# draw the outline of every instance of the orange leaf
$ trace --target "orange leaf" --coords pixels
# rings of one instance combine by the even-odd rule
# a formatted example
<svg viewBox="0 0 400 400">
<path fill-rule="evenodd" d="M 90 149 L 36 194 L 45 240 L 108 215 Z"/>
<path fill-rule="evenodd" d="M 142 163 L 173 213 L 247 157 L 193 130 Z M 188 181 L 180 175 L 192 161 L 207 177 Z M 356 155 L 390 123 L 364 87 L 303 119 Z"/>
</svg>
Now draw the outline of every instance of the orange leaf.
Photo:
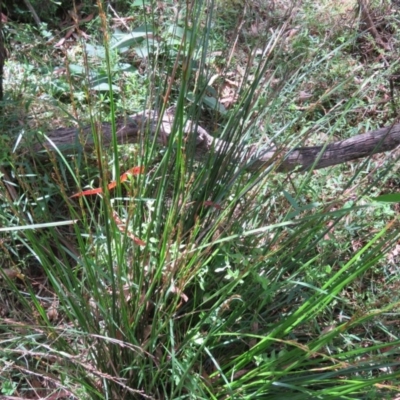
<svg viewBox="0 0 400 400">
<path fill-rule="evenodd" d="M 140 174 L 144 172 L 144 167 L 140 166 L 138 167 L 134 167 L 130 169 L 124 173 L 120 176 L 120 182 L 125 182 L 128 178 L 129 175 L 136 175 Z M 94 189 L 91 189 L 81 192 L 75 194 L 70 197 L 71 198 L 79 197 L 96 194 L 103 193 L 102 188 L 98 188 Z M 116 181 L 112 181 L 107 186 L 109 190 L 114 189 L 116 186 Z"/>
<path fill-rule="evenodd" d="M 135 243 L 141 246 L 146 246 L 146 243 L 142 240 L 139 238 L 135 236 L 130 233 L 128 235 L 134 242 Z"/>
<path fill-rule="evenodd" d="M 120 181 L 123 182 L 127 180 L 129 175 L 136 175 L 140 174 L 144 172 L 144 167 L 140 166 L 141 167 L 134 167 L 130 169 L 124 173 L 120 176 Z"/>
<path fill-rule="evenodd" d="M 95 194 L 102 193 L 102 188 L 94 188 L 96 189 L 91 189 L 77 193 L 71 196 L 70 198 L 80 197 Z"/>
<path fill-rule="evenodd" d="M 116 181 L 113 181 L 108 184 L 108 189 L 110 190 L 115 188 L 116 186 Z"/>
<path fill-rule="evenodd" d="M 117 226 L 121 233 L 126 234 L 127 234 L 127 236 L 133 240 L 133 242 L 139 245 L 144 246 L 147 244 L 142 240 L 134 235 L 130 232 L 126 230 L 126 226 L 124 222 L 120 219 L 117 213 L 113 210 L 113 218 L 117 225 Z"/>
</svg>

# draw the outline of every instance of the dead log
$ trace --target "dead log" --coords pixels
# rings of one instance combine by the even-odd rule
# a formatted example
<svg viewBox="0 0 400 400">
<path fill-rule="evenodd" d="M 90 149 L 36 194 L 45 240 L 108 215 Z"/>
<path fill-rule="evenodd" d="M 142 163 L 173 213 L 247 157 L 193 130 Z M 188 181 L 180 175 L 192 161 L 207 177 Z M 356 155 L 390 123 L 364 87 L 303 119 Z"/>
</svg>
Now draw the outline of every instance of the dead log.
<svg viewBox="0 0 400 400">
<path fill-rule="evenodd" d="M 260 148 L 253 145 L 246 148 L 237 157 L 247 170 L 254 170 L 274 164 L 274 169 L 279 172 L 302 171 L 324 168 L 395 149 L 400 143 L 400 124 L 398 124 L 362 134 L 340 141 L 325 145 L 287 149 Z M 86 127 L 81 129 L 71 128 L 62 128 L 51 131 L 32 147 L 36 153 L 44 149 L 53 150 L 55 146 L 63 153 L 70 153 L 78 150 L 91 151 L 94 147 L 93 135 L 97 134 L 101 139 L 102 145 L 109 146 L 112 140 L 112 130 L 110 124 L 104 123 L 95 127 Z M 157 130 L 158 116 L 154 111 L 147 111 L 117 121 L 117 140 L 119 144 L 140 143 L 145 139 L 150 141 L 153 135 L 157 135 L 157 140 L 162 144 L 166 144 L 171 134 L 173 122 L 173 115 L 166 114 L 161 121 Z M 217 153 L 230 146 L 227 143 L 208 134 L 204 128 L 188 121 L 184 129 L 185 134 L 195 134 L 196 154 L 203 155 L 212 152 Z"/>
</svg>

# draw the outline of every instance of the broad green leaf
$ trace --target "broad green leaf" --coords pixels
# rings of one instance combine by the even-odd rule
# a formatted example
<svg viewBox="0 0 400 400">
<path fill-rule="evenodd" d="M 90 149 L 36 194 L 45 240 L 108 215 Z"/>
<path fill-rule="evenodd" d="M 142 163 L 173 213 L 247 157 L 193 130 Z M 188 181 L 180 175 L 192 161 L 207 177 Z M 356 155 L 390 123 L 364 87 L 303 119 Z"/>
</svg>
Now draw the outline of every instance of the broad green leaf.
<svg viewBox="0 0 400 400">
<path fill-rule="evenodd" d="M 99 75 L 94 75 L 90 82 L 91 87 L 93 87 L 96 85 L 102 84 L 103 83 L 107 83 L 108 85 L 108 78 L 106 75 L 102 74 L 97 74 Z"/>
<path fill-rule="evenodd" d="M 209 96 L 217 98 L 218 97 L 218 93 L 212 86 L 208 85 L 207 84 L 206 91 L 207 95 L 209 95 Z"/>
<path fill-rule="evenodd" d="M 400 201 L 400 193 L 393 193 L 391 194 L 387 194 L 372 198 L 373 200 L 378 202 L 395 203 L 399 203 Z"/>
<path fill-rule="evenodd" d="M 185 33 L 185 29 L 178 26 L 170 25 L 168 28 L 168 33 L 173 34 L 173 35 L 178 37 L 181 38 L 183 37 Z M 186 33 L 187 35 L 190 34 L 190 31 L 186 30 Z"/>
<path fill-rule="evenodd" d="M 110 88 L 109 84 L 104 82 L 96 85 L 91 88 L 92 90 L 104 92 L 108 92 L 110 89 Z M 116 92 L 120 91 L 119 87 L 115 86 L 117 85 L 113 85 L 111 86 L 113 91 Z"/>
<path fill-rule="evenodd" d="M 119 41 L 111 46 L 111 49 L 118 49 L 123 52 L 127 50 L 130 46 L 141 43 L 148 35 L 152 33 L 151 28 L 145 25 L 142 25 L 131 32 L 127 34 L 121 35 Z"/>
<path fill-rule="evenodd" d="M 144 47 L 139 47 L 135 48 L 135 51 L 138 56 L 142 58 L 146 58 L 149 54 L 150 53 L 148 47 L 146 46 L 142 46 Z"/>
<path fill-rule="evenodd" d="M 83 66 L 78 65 L 74 64 L 69 64 L 69 69 L 71 74 L 74 75 L 80 75 L 84 74 L 85 70 Z"/>
<path fill-rule="evenodd" d="M 213 97 L 208 96 L 204 96 L 202 99 L 203 103 L 209 107 L 215 110 L 216 110 L 222 114 L 226 114 L 227 113 L 226 109 L 218 100 Z"/>
<path fill-rule="evenodd" d="M 298 204 L 294 198 L 290 195 L 290 193 L 285 190 L 283 190 L 283 193 L 286 198 L 290 204 L 291 204 L 294 209 L 298 210 L 300 208 Z"/>
<path fill-rule="evenodd" d="M 151 1 L 147 0 L 134 0 L 131 4 L 132 7 L 141 7 L 145 5 L 151 5 Z"/>
<path fill-rule="evenodd" d="M 85 44 L 85 49 L 89 57 L 98 57 L 102 59 L 106 58 L 105 57 L 105 48 L 102 46 L 87 44 Z"/>
<path fill-rule="evenodd" d="M 120 63 L 114 66 L 114 71 L 117 72 L 125 71 L 128 72 L 132 72 L 136 70 L 131 64 L 125 63 Z"/>
</svg>

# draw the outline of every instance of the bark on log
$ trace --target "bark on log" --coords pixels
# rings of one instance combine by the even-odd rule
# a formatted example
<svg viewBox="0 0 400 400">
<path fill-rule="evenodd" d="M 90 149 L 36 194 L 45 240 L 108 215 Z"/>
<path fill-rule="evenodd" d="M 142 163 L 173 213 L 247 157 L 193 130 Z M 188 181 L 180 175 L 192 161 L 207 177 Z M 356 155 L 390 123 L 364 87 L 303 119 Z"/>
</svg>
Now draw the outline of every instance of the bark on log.
<svg viewBox="0 0 400 400">
<path fill-rule="evenodd" d="M 372 131 L 326 145 L 294 148 L 290 150 L 284 149 L 259 148 L 253 145 L 246 148 L 238 157 L 241 163 L 245 162 L 245 167 L 250 170 L 254 170 L 274 164 L 274 170 L 281 172 L 300 171 L 325 168 L 394 149 L 400 144 L 400 124 Z M 162 118 L 159 129 L 157 131 L 158 115 L 153 111 L 147 111 L 117 121 L 117 139 L 119 144 L 139 143 L 145 138 L 149 141 L 149 136 L 157 134 L 157 139 L 161 144 L 166 144 L 172 130 L 173 116 L 167 114 Z M 35 152 L 45 149 L 52 150 L 55 146 L 63 153 L 70 153 L 79 150 L 89 151 L 93 149 L 93 130 L 90 126 L 82 129 L 70 128 L 62 128 L 49 132 L 41 141 L 33 146 Z M 184 129 L 185 133 L 195 135 L 196 154 L 203 155 L 212 151 L 217 153 L 230 146 L 229 144 L 208 134 L 205 129 L 188 121 Z M 101 134 L 102 144 L 106 146 L 111 144 L 112 132 L 110 124 L 104 123 L 94 129 Z"/>
</svg>

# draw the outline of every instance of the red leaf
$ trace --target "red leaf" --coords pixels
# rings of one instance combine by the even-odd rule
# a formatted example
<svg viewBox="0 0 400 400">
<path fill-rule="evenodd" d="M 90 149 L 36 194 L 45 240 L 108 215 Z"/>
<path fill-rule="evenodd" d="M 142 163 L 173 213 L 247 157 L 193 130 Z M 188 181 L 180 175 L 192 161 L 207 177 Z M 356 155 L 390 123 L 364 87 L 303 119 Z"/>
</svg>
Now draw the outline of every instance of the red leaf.
<svg viewBox="0 0 400 400">
<path fill-rule="evenodd" d="M 118 214 L 114 211 L 113 212 L 113 218 L 116 223 L 117 227 L 120 231 L 121 233 L 126 234 L 127 234 L 128 237 L 132 239 L 134 243 L 139 244 L 137 245 L 145 246 L 146 244 L 144 241 L 137 237 L 127 230 L 126 231 L 126 226 L 124 222 L 119 218 Z"/>
<path fill-rule="evenodd" d="M 123 182 L 127 180 L 129 175 L 138 175 L 144 172 L 144 167 L 140 166 L 138 167 L 134 167 L 130 169 L 124 173 L 120 176 L 120 181 Z"/>
<path fill-rule="evenodd" d="M 124 173 L 120 176 L 120 183 L 124 182 L 128 179 L 129 175 L 136 175 L 140 174 L 144 172 L 144 167 L 142 166 L 138 166 L 140 167 L 134 167 L 130 169 Z M 91 189 L 77 193 L 71 196 L 70 198 L 80 197 L 90 195 L 96 194 L 103 193 L 102 188 L 94 188 L 96 189 Z M 109 190 L 113 189 L 117 186 L 116 181 L 112 181 L 107 186 Z"/>
<path fill-rule="evenodd" d="M 79 197 L 95 194 L 102 193 L 102 188 L 94 188 L 96 189 L 91 189 L 77 193 L 71 196 L 70 198 Z"/>
</svg>

